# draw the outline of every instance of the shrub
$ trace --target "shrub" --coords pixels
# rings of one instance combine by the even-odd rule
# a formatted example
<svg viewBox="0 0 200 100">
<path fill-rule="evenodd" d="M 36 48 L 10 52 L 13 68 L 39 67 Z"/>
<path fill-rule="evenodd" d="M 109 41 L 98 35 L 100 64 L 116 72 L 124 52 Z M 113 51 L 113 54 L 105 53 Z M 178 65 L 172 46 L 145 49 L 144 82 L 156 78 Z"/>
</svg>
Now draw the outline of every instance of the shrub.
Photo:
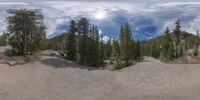
<svg viewBox="0 0 200 100">
<path fill-rule="evenodd" d="M 198 56 L 198 50 L 199 52 L 198 48 L 199 50 L 198 46 L 195 46 L 194 51 L 193 49 L 193 54 L 194 56 Z"/>
</svg>

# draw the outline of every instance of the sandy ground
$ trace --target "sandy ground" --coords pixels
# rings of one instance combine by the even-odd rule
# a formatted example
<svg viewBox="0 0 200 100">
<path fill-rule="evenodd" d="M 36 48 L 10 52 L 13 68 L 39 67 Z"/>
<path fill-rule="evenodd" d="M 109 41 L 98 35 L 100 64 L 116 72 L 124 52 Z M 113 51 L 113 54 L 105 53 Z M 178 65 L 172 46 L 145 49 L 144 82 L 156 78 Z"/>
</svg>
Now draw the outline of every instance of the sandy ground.
<svg viewBox="0 0 200 100">
<path fill-rule="evenodd" d="M 99 70 L 87 67 L 81 66 L 69 61 L 67 61 L 61 58 L 46 56 L 42 56 L 42 59 L 28 64 L 15 66 L 11 67 L 5 64 L 0 64 L 0 100 L 200 100 L 200 65 L 180 65 L 164 64 L 159 61 L 152 58 L 147 58 L 142 62 L 128 68 L 123 69 L 118 71 L 113 71 Z"/>
</svg>

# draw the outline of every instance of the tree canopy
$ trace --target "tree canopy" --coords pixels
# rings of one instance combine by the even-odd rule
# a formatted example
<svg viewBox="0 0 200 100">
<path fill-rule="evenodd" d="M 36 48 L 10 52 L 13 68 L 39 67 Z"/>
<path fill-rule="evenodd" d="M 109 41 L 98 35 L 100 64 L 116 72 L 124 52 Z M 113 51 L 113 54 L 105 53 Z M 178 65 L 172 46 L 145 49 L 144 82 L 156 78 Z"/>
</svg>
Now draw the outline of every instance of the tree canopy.
<svg viewBox="0 0 200 100">
<path fill-rule="evenodd" d="M 7 11 L 9 13 L 9 17 L 7 18 L 8 22 L 8 35 L 9 43 L 13 48 L 16 53 L 20 55 L 27 56 L 28 54 L 32 54 L 39 49 L 44 49 L 45 44 L 44 43 L 46 39 L 45 25 L 43 24 L 43 20 L 44 18 L 42 14 L 42 11 L 38 9 L 29 10 L 25 9 L 15 10 L 17 9 L 11 9 Z"/>
</svg>

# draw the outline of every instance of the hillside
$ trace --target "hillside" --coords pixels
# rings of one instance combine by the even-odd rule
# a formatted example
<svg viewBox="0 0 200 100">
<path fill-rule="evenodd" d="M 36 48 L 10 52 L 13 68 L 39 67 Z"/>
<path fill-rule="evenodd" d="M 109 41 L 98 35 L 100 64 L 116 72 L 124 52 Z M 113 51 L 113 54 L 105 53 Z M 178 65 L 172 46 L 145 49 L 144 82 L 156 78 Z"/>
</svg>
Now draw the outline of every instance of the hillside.
<svg viewBox="0 0 200 100">
<path fill-rule="evenodd" d="M 187 31 L 182 31 L 180 35 L 181 38 L 186 40 L 187 39 L 196 39 L 199 38 L 195 35 L 191 33 L 185 32 Z M 145 43 L 155 41 L 162 41 L 164 37 L 164 35 L 160 36 L 159 36 L 155 38 L 145 41 L 143 42 Z M 170 34 L 173 35 L 171 34 L 175 34 L 171 32 Z"/>
<path fill-rule="evenodd" d="M 160 58 L 158 57 L 162 56 L 163 51 L 164 51 L 166 50 L 162 48 L 164 48 L 166 44 L 163 43 L 166 43 L 165 37 L 167 36 L 165 35 L 162 36 L 160 36 L 147 41 L 143 41 L 142 44 L 142 49 L 143 55 L 148 56 L 152 56 L 156 58 Z M 200 41 L 198 36 L 192 34 L 184 31 L 183 30 L 180 34 L 180 45 L 182 49 L 183 53 L 183 54 L 188 50 L 194 49 L 194 48 L 199 42 Z M 175 50 L 174 43 L 174 33 L 170 32 L 172 33 L 169 33 L 169 34 L 172 44 L 167 44 L 170 46 L 167 48 L 171 47 L 174 49 L 171 52 Z"/>
</svg>

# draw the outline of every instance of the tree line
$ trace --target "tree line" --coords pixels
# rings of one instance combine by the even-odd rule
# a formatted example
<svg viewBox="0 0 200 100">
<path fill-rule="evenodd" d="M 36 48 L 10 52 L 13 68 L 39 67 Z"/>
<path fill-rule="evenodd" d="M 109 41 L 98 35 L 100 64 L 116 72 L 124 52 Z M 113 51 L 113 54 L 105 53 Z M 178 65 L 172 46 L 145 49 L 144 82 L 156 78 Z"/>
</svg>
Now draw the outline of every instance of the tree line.
<svg viewBox="0 0 200 100">
<path fill-rule="evenodd" d="M 104 60 L 110 60 L 110 63 L 115 65 L 115 66 L 119 68 L 123 66 L 127 66 L 131 64 L 134 60 L 138 59 L 141 57 L 140 46 L 140 41 L 135 41 L 132 36 L 132 32 L 130 27 L 128 23 L 121 27 L 120 35 L 119 39 L 115 39 L 110 37 L 110 38 L 106 43 L 103 39 L 103 35 L 99 33 L 99 29 L 98 26 L 97 26 L 90 24 L 88 19 L 86 18 L 81 18 L 81 19 L 77 21 L 73 20 L 70 22 L 70 27 L 68 32 L 64 35 L 51 39 L 49 47 L 52 49 L 61 51 L 65 53 L 67 58 L 74 61 L 78 62 L 79 64 L 86 65 L 96 66 L 96 67 L 100 66 L 104 64 Z"/>
<path fill-rule="evenodd" d="M 102 38 L 100 38 L 99 30 L 97 26 L 93 25 L 90 25 L 89 20 L 85 18 L 82 18 L 77 22 L 73 20 L 72 20 L 70 24 L 70 29 L 66 39 L 66 51 L 65 49 L 68 59 L 75 61 L 76 61 L 81 64 L 84 65 L 98 66 L 103 64 L 103 57 L 102 42 Z"/>
<path fill-rule="evenodd" d="M 44 17 L 41 10 L 37 9 L 28 10 L 26 9 L 22 9 L 18 10 L 14 9 L 11 9 L 7 11 L 9 15 L 7 18 L 8 24 L 7 28 L 8 32 L 3 34 L 0 38 L 1 45 L 6 45 L 8 39 L 8 44 L 12 46 L 14 53 L 20 55 L 24 56 L 31 55 L 38 51 L 43 50 L 50 49 L 58 51 L 69 60 L 75 61 L 80 64 L 98 67 L 103 65 L 105 60 L 109 60 L 110 64 L 114 65 L 116 69 L 120 69 L 126 67 L 130 65 L 134 62 L 140 60 L 144 56 L 150 56 L 163 59 L 172 60 L 179 58 L 183 56 L 185 51 L 192 48 L 194 49 L 193 55 L 197 56 L 200 42 L 199 37 L 199 31 L 197 31 L 197 36 L 189 35 L 188 33 L 181 30 L 181 27 L 179 19 L 175 24 L 174 30 L 171 30 L 167 27 L 165 31 L 165 35 L 148 41 L 144 41 L 134 40 L 133 34 L 130 25 L 127 23 L 121 26 L 119 33 L 119 38 L 115 39 L 110 37 L 109 40 L 105 41 L 103 39 L 103 35 L 99 33 L 100 28 L 98 26 L 91 24 L 87 18 L 82 18 L 78 20 L 70 20 L 70 26 L 68 32 L 50 39 L 46 39 L 46 28 L 44 24 Z"/>
</svg>

